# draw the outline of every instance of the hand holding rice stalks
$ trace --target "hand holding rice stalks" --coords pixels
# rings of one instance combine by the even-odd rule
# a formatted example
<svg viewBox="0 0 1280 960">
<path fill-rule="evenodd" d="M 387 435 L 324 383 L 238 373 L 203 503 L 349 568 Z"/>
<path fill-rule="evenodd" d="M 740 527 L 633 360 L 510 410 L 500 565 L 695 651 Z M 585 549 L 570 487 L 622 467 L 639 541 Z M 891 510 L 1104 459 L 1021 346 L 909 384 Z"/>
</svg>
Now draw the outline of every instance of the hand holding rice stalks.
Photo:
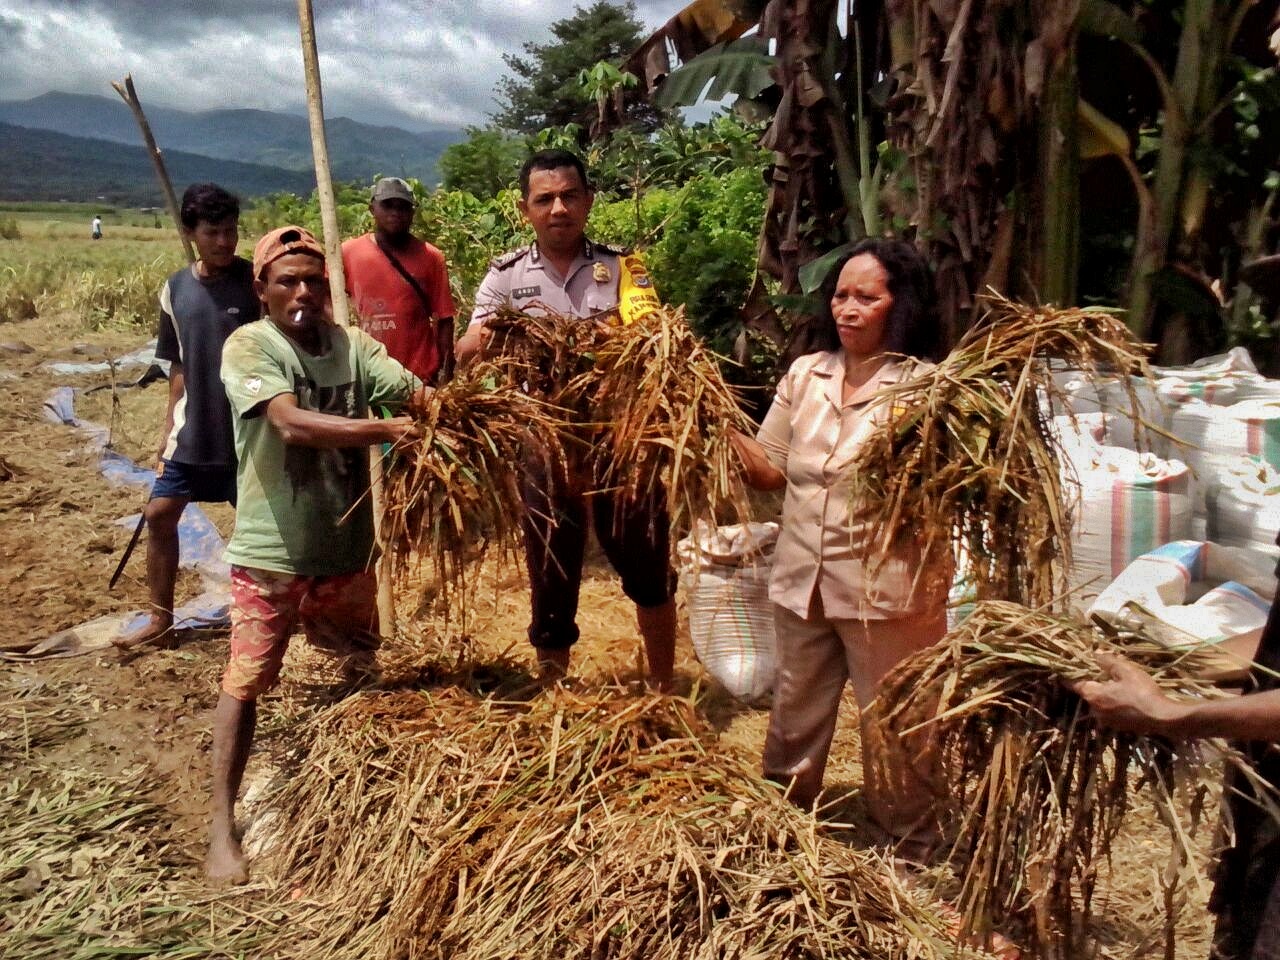
<svg viewBox="0 0 1280 960">
<path fill-rule="evenodd" d="M 413 412 L 419 430 L 396 445 L 386 474 L 381 535 L 383 547 L 402 568 L 412 555 L 429 566 L 446 602 L 465 591 L 464 568 L 492 545 L 504 552 L 515 552 L 519 543 L 522 508 L 517 474 L 514 468 L 530 448 L 556 450 L 562 421 L 555 409 L 502 379 L 495 369 L 480 364 L 431 393 L 424 407 Z"/>
<path fill-rule="evenodd" d="M 1144 349 L 1115 315 L 1102 310 L 1024 306 L 994 294 L 984 298 L 985 314 L 944 360 L 910 380 L 882 392 L 892 412 L 889 424 L 865 444 L 853 466 L 853 498 L 872 526 L 880 555 L 909 539 L 923 549 L 922 570 L 944 565 L 958 544 L 966 553 L 977 598 L 1018 601 L 1041 608 L 1064 592 L 1070 561 L 1070 522 L 1061 487 L 1059 446 L 1041 401 L 1062 395 L 1050 374 L 1049 360 L 1057 360 L 1091 373 L 1106 369 L 1150 377 Z M 1137 422 L 1138 404 L 1129 376 L 1123 378 Z"/>
<path fill-rule="evenodd" d="M 981 934 L 1016 917 L 1026 924 L 1035 957 L 1071 958 L 1085 955 L 1084 936 L 1098 871 L 1127 811 L 1132 767 L 1151 783 L 1177 846 L 1186 842 L 1170 803 L 1177 781 L 1219 774 L 1196 747 L 1105 729 L 1090 719 L 1086 704 L 1066 684 L 1108 675 L 1096 658 L 1102 652 L 1127 657 L 1149 672 L 1166 692 L 1213 697 L 1221 694 L 1196 676 L 1214 661 L 1203 648 L 1173 648 L 1136 633 L 1105 634 L 1090 626 L 1010 603 L 984 602 L 938 645 L 901 662 L 882 682 L 874 710 L 885 733 L 903 737 L 907 748 L 935 771 L 934 781 L 950 807 L 961 812 L 953 860 L 964 870 L 959 904 L 967 929 Z"/>
</svg>

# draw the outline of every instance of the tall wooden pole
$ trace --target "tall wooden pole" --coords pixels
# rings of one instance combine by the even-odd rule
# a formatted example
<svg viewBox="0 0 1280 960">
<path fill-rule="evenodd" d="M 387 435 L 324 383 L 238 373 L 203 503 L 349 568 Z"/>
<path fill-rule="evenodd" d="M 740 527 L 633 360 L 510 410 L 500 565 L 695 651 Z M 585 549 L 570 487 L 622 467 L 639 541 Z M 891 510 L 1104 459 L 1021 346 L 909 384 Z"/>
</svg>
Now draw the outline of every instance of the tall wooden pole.
<svg viewBox="0 0 1280 960">
<path fill-rule="evenodd" d="M 178 232 L 189 262 L 195 262 L 196 256 L 190 241 L 183 229 L 177 199 L 160 151 L 137 95 L 131 74 L 127 74 L 123 81 L 112 82 L 112 86 L 132 111 L 139 127 L 159 181 L 169 214 Z"/>
<path fill-rule="evenodd" d="M 344 270 L 341 255 L 341 244 L 324 121 L 323 101 L 313 14 L 311 0 L 298 0 L 298 7 L 310 129 L 327 264 L 331 290 L 334 321 L 343 326 L 350 324 Z M 381 632 L 385 635 L 394 635 L 397 626 L 393 588 L 388 552 L 384 551 L 378 565 L 377 578 L 378 587 L 377 600 Z M 381 447 L 370 448 L 370 470 L 375 528 L 379 543 L 383 508 L 383 485 Z"/>
</svg>

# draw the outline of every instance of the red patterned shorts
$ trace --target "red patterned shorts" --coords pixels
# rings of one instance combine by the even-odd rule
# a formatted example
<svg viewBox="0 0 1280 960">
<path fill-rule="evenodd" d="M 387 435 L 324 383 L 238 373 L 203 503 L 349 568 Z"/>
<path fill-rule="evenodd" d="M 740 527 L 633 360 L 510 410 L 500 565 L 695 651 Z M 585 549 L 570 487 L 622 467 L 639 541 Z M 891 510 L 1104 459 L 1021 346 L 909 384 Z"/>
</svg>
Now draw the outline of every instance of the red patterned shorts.
<svg viewBox="0 0 1280 960">
<path fill-rule="evenodd" d="M 336 656 L 369 660 L 379 644 L 375 577 L 367 571 L 323 577 L 307 577 L 232 565 L 231 570 L 232 621 L 230 659 L 222 679 L 222 690 L 238 700 L 253 701 L 276 684 L 290 638 L 300 621 L 308 642 Z"/>
</svg>

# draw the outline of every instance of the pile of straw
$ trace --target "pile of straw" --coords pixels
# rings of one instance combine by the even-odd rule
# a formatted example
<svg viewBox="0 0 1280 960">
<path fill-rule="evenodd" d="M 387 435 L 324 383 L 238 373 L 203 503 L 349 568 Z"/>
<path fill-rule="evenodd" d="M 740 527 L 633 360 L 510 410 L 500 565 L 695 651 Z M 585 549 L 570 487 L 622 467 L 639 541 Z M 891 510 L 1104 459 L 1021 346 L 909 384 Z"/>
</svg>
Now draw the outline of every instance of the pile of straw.
<svg viewBox="0 0 1280 960">
<path fill-rule="evenodd" d="M 508 553 L 519 543 L 521 507 L 518 476 L 515 467 L 528 450 L 556 448 L 562 420 L 552 408 L 505 380 L 493 369 L 481 364 L 431 393 L 425 406 L 413 412 L 419 432 L 395 445 L 384 480 L 384 509 L 380 533 L 383 545 L 401 568 L 413 557 L 429 566 L 445 603 L 465 593 L 464 570 L 491 546 Z"/>
<path fill-rule="evenodd" d="M 525 704 L 484 699 L 456 688 L 367 692 L 328 708 L 308 725 L 299 751 L 281 773 L 275 798 L 283 828 L 274 870 L 282 884 L 318 901 L 324 940 L 373 956 L 481 958 L 648 957 L 654 960 L 729 957 L 935 958 L 957 955 L 944 923 L 913 901 L 878 857 L 823 836 L 819 827 L 741 763 L 709 753 L 710 744 L 687 701 L 580 695 L 559 689 Z"/>
<path fill-rule="evenodd" d="M 914 378 L 884 390 L 891 412 L 889 425 L 864 444 L 854 464 L 853 498 L 871 524 L 880 554 L 910 538 L 922 552 L 922 571 L 947 566 L 956 546 L 965 550 L 976 599 L 1011 600 L 1041 608 L 1063 593 L 1070 564 L 1070 522 L 1061 487 L 1059 449 L 1042 401 L 1061 398 L 1048 363 L 1054 359 L 1091 374 L 1104 369 L 1124 374 L 1135 422 L 1141 419 L 1127 374 L 1150 375 L 1143 348 L 1114 314 L 1101 310 L 1026 306 L 992 294 L 984 299 L 984 316 L 943 361 Z"/>
<path fill-rule="evenodd" d="M 15 693 L 16 683 L 0 706 L 0 759 L 6 774 L 0 785 L 0 956 L 42 960 L 118 957 L 143 957 L 170 960 L 244 956 L 285 956 L 262 948 L 268 925 L 236 909 L 243 895 L 211 891 L 186 879 L 193 868 L 182 845 L 171 838 L 173 811 L 157 801 L 164 782 L 144 765 L 109 771 L 100 763 L 79 764 L 83 750 L 67 749 L 93 722 L 100 726 L 111 721 L 86 694 L 71 685 L 28 688 Z"/>
<path fill-rule="evenodd" d="M 1171 802 L 1177 785 L 1202 777 L 1217 779 L 1220 771 L 1195 746 L 1167 744 L 1158 738 L 1120 733 L 1098 726 L 1068 682 L 1106 676 L 1096 659 L 1099 652 L 1125 656 L 1146 669 L 1164 690 L 1181 695 L 1220 696 L 1196 675 L 1211 662 L 1203 649 L 1173 648 L 1138 634 L 1102 632 L 1090 626 L 1011 603 L 985 602 L 940 644 L 900 663 L 881 683 L 876 720 L 930 763 L 947 808 L 959 811 L 953 861 L 962 872 L 959 904 L 967 929 L 980 934 L 1012 922 L 1024 925 L 1034 956 L 1067 958 L 1085 955 L 1085 934 L 1098 873 L 1128 809 L 1131 771 L 1150 782 L 1177 849 L 1185 853 L 1186 839 Z M 1167 910 L 1175 903 L 1170 889 L 1165 890 Z M 1173 916 L 1166 916 L 1166 931 L 1172 931 Z"/>
</svg>

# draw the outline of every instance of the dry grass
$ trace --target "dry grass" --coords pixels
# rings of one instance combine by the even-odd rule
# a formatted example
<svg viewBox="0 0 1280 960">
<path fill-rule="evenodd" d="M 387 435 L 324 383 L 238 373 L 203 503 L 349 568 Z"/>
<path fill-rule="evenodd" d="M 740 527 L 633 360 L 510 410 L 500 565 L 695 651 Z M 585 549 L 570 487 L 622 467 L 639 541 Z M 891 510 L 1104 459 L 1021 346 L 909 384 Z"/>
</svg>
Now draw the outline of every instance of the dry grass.
<svg viewBox="0 0 1280 960">
<path fill-rule="evenodd" d="M 985 315 L 943 361 L 916 377 L 883 392 L 891 411 L 890 424 L 864 445 L 853 465 L 853 496 L 871 522 L 882 551 L 910 540 L 922 551 L 921 571 L 946 566 L 957 544 L 966 552 L 976 598 L 1021 601 L 1040 608 L 1064 593 L 1070 561 L 1070 515 L 1064 506 L 1058 442 L 1050 428 L 1040 398 L 1059 395 L 1047 362 L 1055 359 L 1090 373 L 1103 368 L 1149 376 L 1144 349 L 1115 315 L 1101 310 L 1026 306 L 994 295 L 985 298 Z M 1136 421 L 1137 399 L 1131 395 Z"/>
<path fill-rule="evenodd" d="M 620 491 L 634 503 L 665 499 L 674 531 L 687 531 L 700 519 L 739 523 L 749 518 L 750 510 L 729 436 L 732 429 L 752 431 L 736 390 L 723 379 L 719 358 L 704 346 L 685 321 L 682 309 L 660 308 L 624 327 L 611 326 L 595 318 L 579 319 L 540 309 L 535 315 L 501 310 L 488 323 L 494 334 L 493 351 L 510 378 L 565 413 L 566 423 L 560 435 L 570 471 L 588 477 L 591 491 Z"/>
<path fill-rule="evenodd" d="M 431 394 L 424 408 L 413 411 L 419 433 L 394 447 L 384 479 L 384 507 L 380 535 L 401 574 L 416 563 L 426 563 L 445 615 L 465 612 L 468 593 L 466 572 L 491 546 L 501 554 L 511 554 L 519 545 L 521 508 L 518 466 L 535 449 L 552 456 L 559 448 L 558 433 L 562 420 L 550 406 L 498 376 L 493 368 L 481 364 Z"/>
<path fill-rule="evenodd" d="M 899 664 L 881 684 L 882 723 L 920 752 L 931 751 L 948 806 L 959 811 L 953 860 L 961 877 L 959 905 L 970 928 L 979 932 L 1020 923 L 1035 956 L 1069 958 L 1084 955 L 1094 889 L 1129 808 L 1134 779 L 1150 787 L 1156 811 L 1167 827 L 1178 867 L 1192 860 L 1190 836 L 1203 810 L 1205 782 L 1218 780 L 1220 771 L 1199 747 L 1171 745 L 1157 737 L 1123 734 L 1098 726 L 1067 682 L 1106 676 L 1096 659 L 1100 652 L 1122 655 L 1144 667 L 1164 689 L 1181 694 L 1219 695 L 1196 676 L 1207 654 L 1196 649 L 1173 649 L 1139 634 L 1113 633 L 1010 603 L 985 602 L 942 643 Z M 1173 931 L 1181 869 L 1162 876 L 1167 931 Z M 1216 744 L 1208 753 L 1227 749 Z"/>
<path fill-rule="evenodd" d="M 449 668 L 428 662 L 408 679 L 419 688 L 363 693 L 319 714 L 278 777 L 276 798 L 283 826 L 276 871 L 284 885 L 318 897 L 325 926 L 311 956 L 345 956 L 324 946 L 359 941 L 372 956 L 481 958 L 646 957 L 660 958 L 779 957 L 931 958 L 956 955 L 944 922 L 908 894 L 876 855 L 830 838 L 811 817 L 796 810 L 743 762 L 719 754 L 687 700 L 554 690 L 526 702 L 481 697 L 453 685 Z"/>
<path fill-rule="evenodd" d="M 639 502 L 664 494 L 673 529 L 684 533 L 699 521 L 741 523 L 752 517 L 741 478 L 740 460 L 729 441 L 733 429 L 754 434 L 754 427 L 743 412 L 737 392 L 724 381 L 717 356 L 710 352 L 684 321 L 683 310 L 663 308 L 651 312 L 609 337 L 598 349 L 593 374 L 581 378 L 584 392 L 589 391 L 592 422 L 599 425 L 595 440 L 594 476 L 597 488 L 621 490 L 628 499 Z"/>
<path fill-rule="evenodd" d="M 67 685 L 55 692 L 37 688 L 8 702 L 0 711 L 6 736 L 0 739 L 0 755 L 8 772 L 0 787 L 0 954 L 32 960 L 88 960 L 109 957 L 151 957 L 171 960 L 259 955 L 258 942 L 272 928 L 239 909 L 244 893 L 211 893 L 189 882 L 186 857 L 171 838 L 171 812 L 157 800 L 161 779 L 141 765 L 109 773 L 66 763 L 58 748 L 80 736 L 93 707 L 81 691 Z"/>
</svg>

